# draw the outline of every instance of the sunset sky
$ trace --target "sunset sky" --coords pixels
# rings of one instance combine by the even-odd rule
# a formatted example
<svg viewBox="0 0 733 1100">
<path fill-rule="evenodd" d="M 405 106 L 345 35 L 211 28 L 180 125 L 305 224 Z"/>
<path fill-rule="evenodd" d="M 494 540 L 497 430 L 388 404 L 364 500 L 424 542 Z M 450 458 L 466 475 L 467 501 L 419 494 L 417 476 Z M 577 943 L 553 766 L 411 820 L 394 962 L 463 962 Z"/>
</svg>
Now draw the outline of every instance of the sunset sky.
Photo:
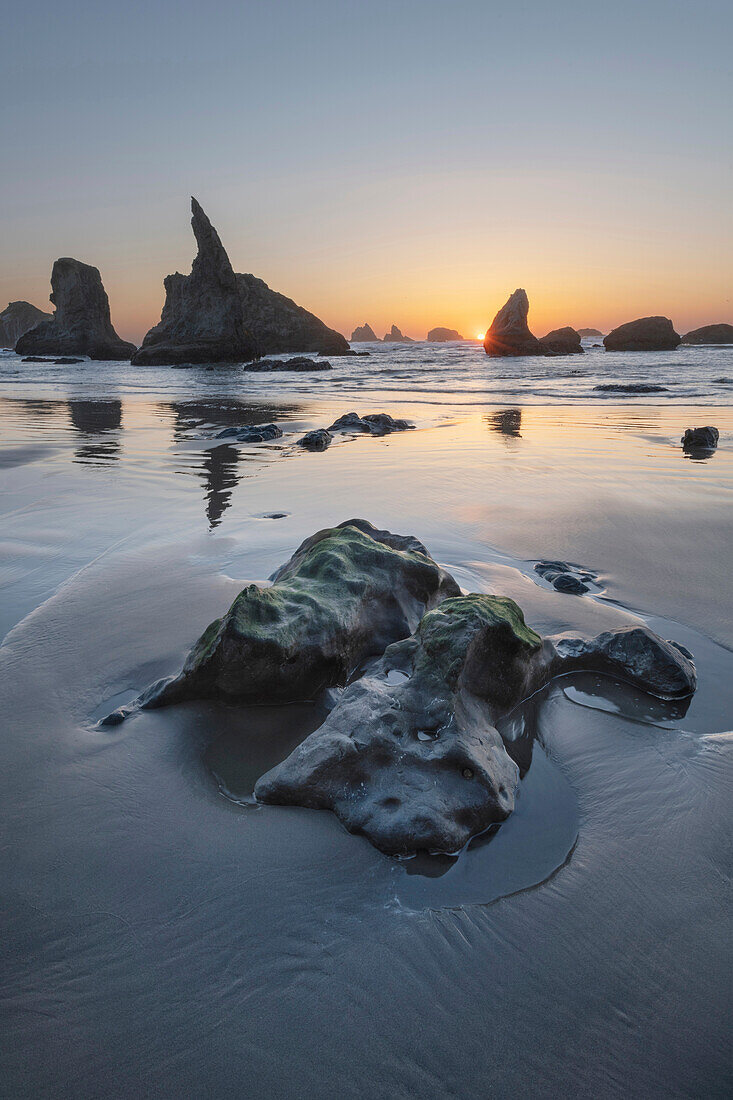
<svg viewBox="0 0 733 1100">
<path fill-rule="evenodd" d="M 434 325 L 449 325 L 472 337 L 484 329 L 512 290 L 523 285 L 531 298 L 530 324 L 538 335 L 558 325 L 609 327 L 640 315 L 663 313 L 682 331 L 707 322 L 733 321 L 733 88 L 730 59 L 733 7 L 728 1 L 494 2 L 487 0 L 338 0 L 230 2 L 72 0 L 65 4 L 28 0 L 3 17 L 0 297 L 46 306 L 52 262 L 64 254 L 100 267 L 119 335 L 137 341 L 159 319 L 166 273 L 190 270 L 194 249 L 188 196 L 196 195 L 218 229 L 236 271 L 253 272 L 345 333 L 367 320 L 381 336 L 393 322 L 417 339 Z"/>
</svg>

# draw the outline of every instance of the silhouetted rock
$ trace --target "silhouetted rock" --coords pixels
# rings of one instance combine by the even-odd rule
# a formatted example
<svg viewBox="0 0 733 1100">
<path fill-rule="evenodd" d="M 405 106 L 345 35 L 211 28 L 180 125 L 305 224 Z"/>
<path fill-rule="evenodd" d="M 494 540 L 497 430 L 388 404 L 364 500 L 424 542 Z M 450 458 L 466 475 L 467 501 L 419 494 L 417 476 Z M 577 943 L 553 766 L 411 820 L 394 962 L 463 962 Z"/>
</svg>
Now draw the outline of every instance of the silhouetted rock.
<svg viewBox="0 0 733 1100">
<path fill-rule="evenodd" d="M 191 198 L 192 228 L 199 248 L 189 276 L 176 273 L 165 278 L 166 299 L 159 324 L 148 332 L 141 347 L 132 360 L 134 364 L 194 364 L 212 362 L 238 362 L 258 358 L 259 346 L 243 323 L 242 308 L 237 281 L 226 252 L 215 229 L 196 200 Z"/>
<path fill-rule="evenodd" d="M 599 330 L 592 328 L 582 328 L 577 331 L 581 338 L 602 337 L 603 333 Z"/>
<path fill-rule="evenodd" d="M 642 351 L 673 350 L 680 344 L 680 337 L 675 331 L 670 319 L 659 316 L 638 319 L 619 326 L 606 336 L 603 341 L 606 351 Z"/>
<path fill-rule="evenodd" d="M 379 436 L 385 435 L 397 431 L 402 431 L 414 428 L 414 424 L 402 419 L 394 419 L 388 414 L 384 413 L 359 415 L 353 411 L 341 416 L 328 428 L 328 432 L 343 431 L 357 432 Z"/>
<path fill-rule="evenodd" d="M 441 327 L 437 327 L 428 332 L 427 337 L 427 342 L 442 342 L 461 341 L 464 339 L 462 335 L 453 329 Z"/>
<path fill-rule="evenodd" d="M 684 335 L 681 342 L 684 344 L 695 345 L 733 344 L 733 325 L 725 323 L 719 323 L 705 326 L 691 331 Z"/>
<path fill-rule="evenodd" d="M 282 437 L 282 430 L 274 423 L 269 424 L 242 426 L 243 427 L 230 426 L 218 432 L 215 438 L 223 438 L 234 439 L 239 442 L 252 443 L 267 442 Z"/>
<path fill-rule="evenodd" d="M 353 331 L 350 339 L 352 343 L 355 342 L 379 342 L 379 338 L 378 338 L 369 324 L 365 323 L 363 325 L 358 327 Z"/>
<path fill-rule="evenodd" d="M 496 356 L 510 356 L 543 355 L 544 351 L 539 341 L 530 331 L 527 323 L 529 303 L 525 290 L 520 288 L 515 291 L 495 317 L 485 336 L 484 349 L 487 355 Z"/>
<path fill-rule="evenodd" d="M 0 348 L 14 348 L 20 337 L 43 321 L 52 320 L 52 315 L 44 312 L 28 302 L 22 301 L 10 302 L 4 311 L 0 312 Z"/>
<path fill-rule="evenodd" d="M 581 338 L 579 333 L 570 327 L 563 327 L 550 332 L 545 336 L 541 338 L 539 342 L 545 354 L 552 356 L 559 356 L 573 354 L 583 354 L 584 350 L 581 344 Z"/>
<path fill-rule="evenodd" d="M 690 428 L 686 429 L 681 440 L 684 450 L 689 452 L 698 451 L 702 451 L 712 453 L 717 447 L 719 439 L 719 430 L 714 426 L 706 426 L 704 427 Z"/>
<path fill-rule="evenodd" d="M 333 439 L 332 434 L 326 429 L 316 429 L 307 433 L 297 441 L 297 444 L 311 451 L 323 451 L 329 447 Z"/>
<path fill-rule="evenodd" d="M 414 342 L 411 337 L 404 336 L 400 330 L 393 324 L 389 333 L 384 336 L 383 342 L 392 343 L 407 343 Z"/>
<path fill-rule="evenodd" d="M 649 394 L 669 392 L 668 387 L 659 385 L 646 383 L 631 382 L 629 383 L 611 383 L 599 384 L 593 387 L 594 391 L 601 392 L 607 392 L 625 394 Z"/>
<path fill-rule="evenodd" d="M 255 339 L 261 355 L 295 352 L 320 353 L 326 355 L 347 355 L 351 353 L 348 343 L 343 335 L 330 328 L 316 316 L 287 297 L 269 288 L 264 281 L 251 274 L 238 274 L 236 278 L 242 307 L 242 322 Z"/>
<path fill-rule="evenodd" d="M 111 323 L 109 303 L 98 269 L 71 258 L 60 258 L 54 262 L 51 278 L 52 292 L 49 298 L 55 307 L 54 315 L 28 331 L 17 341 L 15 350 L 19 355 L 87 356 L 96 360 L 129 360 L 136 346 L 119 338 Z"/>
<path fill-rule="evenodd" d="M 243 369 L 249 372 L 272 372 L 293 371 L 298 372 L 327 371 L 332 369 L 330 362 L 323 360 L 319 361 L 305 357 L 294 357 L 284 361 L 269 359 L 256 360 L 243 365 Z"/>
</svg>

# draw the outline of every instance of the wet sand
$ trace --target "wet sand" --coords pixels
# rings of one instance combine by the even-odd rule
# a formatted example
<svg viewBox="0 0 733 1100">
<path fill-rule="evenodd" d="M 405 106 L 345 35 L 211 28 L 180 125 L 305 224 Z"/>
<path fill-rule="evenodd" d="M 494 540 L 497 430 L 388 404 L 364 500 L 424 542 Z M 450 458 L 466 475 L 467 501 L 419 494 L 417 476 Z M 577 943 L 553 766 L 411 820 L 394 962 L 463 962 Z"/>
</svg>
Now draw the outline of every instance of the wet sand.
<svg viewBox="0 0 733 1100">
<path fill-rule="evenodd" d="M 306 396 L 289 385 L 247 401 L 224 375 L 204 392 L 181 381 L 138 389 L 1 390 L 1 514 L 0 756 L 6 841 L 0 854 L 3 889 L 3 1076 L 10 1095 L 500 1096 L 724 1096 L 730 1089 L 729 797 L 733 740 L 733 624 L 730 573 L 733 414 L 730 409 L 620 404 L 476 406 L 436 391 L 434 403 L 386 400 L 383 394 Z M 594 676 L 561 679 L 510 715 L 503 730 L 523 773 L 516 814 L 455 859 L 393 861 L 344 831 L 331 813 L 253 804 L 253 782 L 320 720 L 316 707 L 242 708 L 197 703 L 139 715 L 102 733 L 95 720 L 152 680 L 177 670 L 190 644 L 247 581 L 263 582 L 308 533 L 353 515 L 420 538 L 466 589 L 511 595 L 536 629 L 597 631 L 641 618 L 694 652 L 701 683 L 688 709 L 665 706 Z M 303 454 L 293 440 L 352 408 L 413 418 L 418 430 L 381 439 L 340 439 L 324 454 Z M 597 574 L 595 596 L 557 594 L 533 570 L 538 558 L 569 558 Z M 274 444 L 238 445 L 211 439 L 217 427 L 272 420 L 285 431 Z M 705 462 L 686 459 L 678 443 L 684 427 L 708 422 L 722 429 L 719 450 Z"/>
</svg>

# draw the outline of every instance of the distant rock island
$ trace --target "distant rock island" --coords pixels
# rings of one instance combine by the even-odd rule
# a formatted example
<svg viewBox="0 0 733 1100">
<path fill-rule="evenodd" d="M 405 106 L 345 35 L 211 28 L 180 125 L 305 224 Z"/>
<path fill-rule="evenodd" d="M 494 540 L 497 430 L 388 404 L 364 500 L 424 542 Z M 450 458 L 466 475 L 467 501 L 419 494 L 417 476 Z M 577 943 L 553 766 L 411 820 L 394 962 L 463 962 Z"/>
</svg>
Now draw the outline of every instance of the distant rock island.
<svg viewBox="0 0 733 1100">
<path fill-rule="evenodd" d="M 54 262 L 51 278 L 52 292 L 49 298 L 56 308 L 53 316 L 28 331 L 17 341 L 15 351 L 21 355 L 86 356 L 98 360 L 128 360 L 135 351 L 135 345 L 121 340 L 112 326 L 108 298 L 103 286 L 99 269 L 72 258 L 60 258 Z"/>
<path fill-rule="evenodd" d="M 591 337 L 600 338 L 604 335 L 600 330 L 593 328 L 582 328 L 577 330 L 578 334 L 581 338 L 589 338 Z"/>
<path fill-rule="evenodd" d="M 403 335 L 399 328 L 398 328 L 393 324 L 389 333 L 384 336 L 383 341 L 389 343 L 406 343 L 415 342 L 409 337 Z"/>
<path fill-rule="evenodd" d="M 690 331 L 682 337 L 682 343 L 689 345 L 733 344 L 733 325 L 725 323 L 718 323 L 709 325 Z"/>
<path fill-rule="evenodd" d="M 52 314 L 45 313 L 30 303 L 23 301 L 10 302 L 0 314 L 0 347 L 13 349 L 18 340 L 28 331 L 43 321 L 52 320 Z"/>
<path fill-rule="evenodd" d="M 642 351 L 673 350 L 679 345 L 681 337 L 675 332 L 671 319 L 659 316 L 652 316 L 631 321 L 612 330 L 602 341 L 607 351 Z"/>
<path fill-rule="evenodd" d="M 369 324 L 365 323 L 361 326 L 355 328 L 351 335 L 350 342 L 379 342 L 379 339 Z"/>
<path fill-rule="evenodd" d="M 442 327 L 435 327 L 427 333 L 427 342 L 442 342 L 461 341 L 465 338 L 456 330 Z"/>
<path fill-rule="evenodd" d="M 174 274 L 165 278 L 166 300 L 159 324 L 149 331 L 133 361 L 137 364 L 167 364 L 250 361 L 262 355 L 296 351 L 337 355 L 350 354 L 349 345 L 342 335 L 327 327 L 322 321 L 290 299 L 270 289 L 264 281 L 251 274 L 235 274 L 218 234 L 198 202 L 191 198 L 192 226 L 198 249 L 190 275 Z"/>
</svg>

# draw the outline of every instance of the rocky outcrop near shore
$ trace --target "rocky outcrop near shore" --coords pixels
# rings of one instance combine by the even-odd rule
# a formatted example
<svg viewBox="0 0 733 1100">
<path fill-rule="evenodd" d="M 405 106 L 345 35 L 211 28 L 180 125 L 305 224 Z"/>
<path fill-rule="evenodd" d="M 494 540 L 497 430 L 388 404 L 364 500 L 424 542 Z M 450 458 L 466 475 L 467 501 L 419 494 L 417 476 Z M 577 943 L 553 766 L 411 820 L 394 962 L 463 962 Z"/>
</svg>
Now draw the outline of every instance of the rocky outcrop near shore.
<svg viewBox="0 0 733 1100">
<path fill-rule="evenodd" d="M 342 334 L 330 328 L 316 316 L 284 295 L 273 290 L 262 280 L 251 274 L 238 274 L 236 278 L 242 309 L 242 323 L 254 339 L 260 355 L 267 355 L 291 352 L 316 353 L 335 356 L 348 355 L 350 351 L 349 344 Z"/>
<path fill-rule="evenodd" d="M 87 356 L 95 360 L 129 360 L 135 351 L 135 345 L 121 340 L 112 326 L 109 303 L 98 269 L 72 258 L 60 258 L 54 262 L 51 278 L 52 293 L 49 300 L 56 306 L 53 316 L 28 331 L 17 341 L 15 349 L 19 355 Z"/>
<path fill-rule="evenodd" d="M 528 326 L 529 301 L 525 290 L 520 288 L 515 291 L 496 315 L 485 335 L 484 350 L 488 356 L 532 356 L 545 354 L 540 342 L 531 332 Z"/>
<path fill-rule="evenodd" d="M 681 337 L 675 332 L 671 319 L 660 316 L 652 316 L 638 319 L 624 324 L 612 330 L 602 341 L 607 351 L 656 351 L 673 350 L 679 345 Z"/>
<path fill-rule="evenodd" d="M 191 223 L 198 248 L 189 276 L 178 273 L 167 276 L 164 281 L 166 296 L 160 322 L 147 333 L 139 350 L 133 357 L 133 364 L 154 365 L 217 362 L 239 362 L 258 358 L 259 349 L 254 337 L 244 326 L 240 296 L 236 277 L 226 252 L 216 231 L 196 199 L 191 197 Z"/>
<path fill-rule="evenodd" d="M 42 322 L 52 320 L 52 314 L 45 313 L 30 303 L 23 301 L 10 302 L 0 314 L 0 348 L 8 348 L 13 349 L 21 336 Z"/>
<path fill-rule="evenodd" d="M 570 327 L 564 327 L 552 331 L 540 338 L 539 342 L 545 355 L 554 356 L 559 356 L 584 353 L 579 332 Z"/>
<path fill-rule="evenodd" d="M 709 425 L 704 427 L 687 428 L 681 438 L 682 447 L 685 452 L 692 454 L 703 454 L 707 457 L 716 450 L 719 440 L 719 428 Z"/>
<path fill-rule="evenodd" d="M 367 322 L 362 325 L 355 328 L 351 335 L 350 342 L 380 342 L 379 339 L 371 327 Z"/>
<path fill-rule="evenodd" d="M 702 345 L 733 344 L 733 325 L 725 323 L 720 323 L 704 326 L 686 333 L 682 338 L 681 343 L 689 345 Z"/>
<path fill-rule="evenodd" d="M 389 333 L 384 336 L 383 342 L 390 343 L 409 343 L 414 342 L 411 338 L 404 335 L 399 328 L 393 324 Z"/>
<path fill-rule="evenodd" d="M 461 341 L 465 338 L 456 330 L 443 327 L 437 327 L 430 330 L 427 335 L 427 342 L 444 342 Z"/>
</svg>

